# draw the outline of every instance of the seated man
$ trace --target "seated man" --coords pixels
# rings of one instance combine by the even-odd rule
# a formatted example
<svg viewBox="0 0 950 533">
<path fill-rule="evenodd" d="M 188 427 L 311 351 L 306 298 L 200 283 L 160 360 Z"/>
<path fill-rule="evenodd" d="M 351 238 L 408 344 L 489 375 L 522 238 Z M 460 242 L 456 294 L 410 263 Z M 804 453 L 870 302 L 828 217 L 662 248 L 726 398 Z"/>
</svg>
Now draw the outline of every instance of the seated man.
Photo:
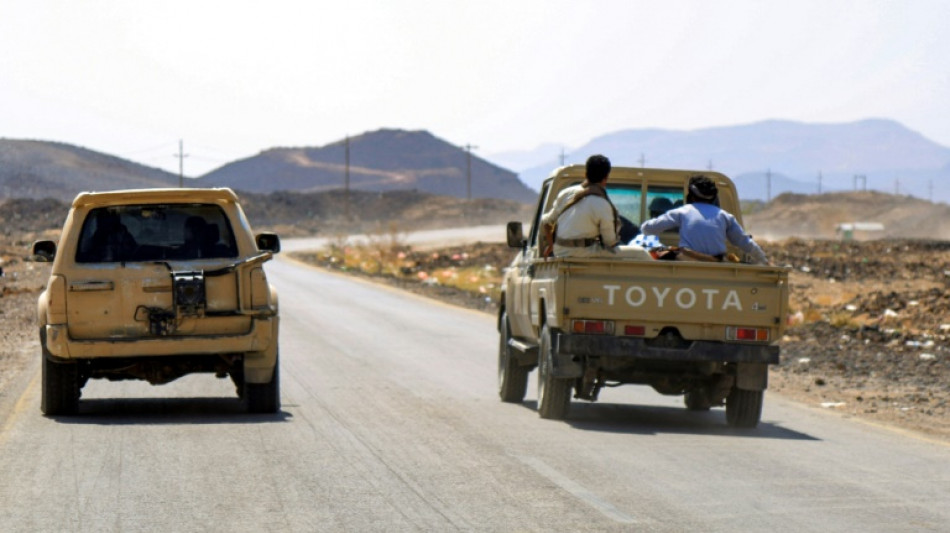
<svg viewBox="0 0 950 533">
<path fill-rule="evenodd" d="M 95 216 L 95 231 L 91 237 L 86 243 L 86 246 L 76 258 L 84 262 L 106 262 L 127 261 L 131 259 L 137 245 L 134 238 L 120 219 L 117 213 L 104 209 L 99 209 Z"/>
<path fill-rule="evenodd" d="M 583 183 L 566 188 L 559 193 L 550 211 L 544 214 L 541 221 L 544 239 L 549 240 L 552 235 L 556 237 L 551 248 L 555 257 L 587 257 L 651 259 L 650 255 L 641 247 L 633 245 L 621 245 L 621 219 L 615 207 L 607 195 L 606 184 L 611 168 L 610 160 L 602 155 L 594 155 L 587 159 L 585 173 L 586 179 Z M 637 233 L 633 225 L 632 232 Z"/>
<path fill-rule="evenodd" d="M 648 207 L 650 218 L 657 218 L 674 207 L 673 203 L 667 198 L 662 196 L 653 198 Z"/>
<path fill-rule="evenodd" d="M 553 255 L 557 257 L 606 257 L 610 258 L 623 257 L 634 257 L 647 260 L 650 256 L 641 248 L 621 246 L 618 235 L 620 220 L 616 209 L 609 198 L 605 187 L 611 168 L 610 160 L 602 155 L 592 155 L 586 162 L 586 180 L 581 184 L 569 187 L 560 192 L 551 210 L 544 214 L 541 221 L 543 228 L 547 228 L 546 233 L 555 233 L 556 237 L 553 246 Z"/>
<path fill-rule="evenodd" d="M 717 204 L 718 190 L 714 181 L 703 175 L 690 177 L 685 205 L 668 211 L 660 216 L 644 222 L 641 226 L 641 232 L 645 235 L 658 235 L 664 231 L 678 228 L 680 239 L 679 245 L 683 248 L 704 254 L 712 259 L 721 261 L 727 252 L 727 241 L 731 243 L 752 256 L 756 263 L 768 264 L 767 257 L 761 248 L 746 234 L 733 215 L 719 208 Z"/>
<path fill-rule="evenodd" d="M 183 244 L 178 250 L 178 255 L 183 259 L 197 259 L 205 256 L 204 243 L 207 223 L 201 216 L 189 216 L 185 222 L 183 230 Z"/>
</svg>

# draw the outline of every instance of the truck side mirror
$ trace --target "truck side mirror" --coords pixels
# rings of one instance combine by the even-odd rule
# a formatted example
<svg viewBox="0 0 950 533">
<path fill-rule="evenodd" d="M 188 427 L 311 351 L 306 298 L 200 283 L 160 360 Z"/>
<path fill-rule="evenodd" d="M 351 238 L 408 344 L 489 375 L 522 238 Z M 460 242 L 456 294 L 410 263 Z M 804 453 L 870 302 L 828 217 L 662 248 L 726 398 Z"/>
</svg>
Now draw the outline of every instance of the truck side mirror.
<svg viewBox="0 0 950 533">
<path fill-rule="evenodd" d="M 32 259 L 37 262 L 51 262 L 55 258 L 56 252 L 56 243 L 51 240 L 40 240 L 34 242 L 32 246 Z"/>
<path fill-rule="evenodd" d="M 277 234 L 270 232 L 263 232 L 256 235 L 255 239 L 258 249 L 262 251 L 268 251 L 274 253 L 278 253 L 280 250 L 280 241 Z"/>
<path fill-rule="evenodd" d="M 523 248 L 527 245 L 523 235 L 523 228 L 521 222 L 512 221 L 507 223 L 506 231 L 507 235 L 507 243 L 510 248 Z"/>
</svg>

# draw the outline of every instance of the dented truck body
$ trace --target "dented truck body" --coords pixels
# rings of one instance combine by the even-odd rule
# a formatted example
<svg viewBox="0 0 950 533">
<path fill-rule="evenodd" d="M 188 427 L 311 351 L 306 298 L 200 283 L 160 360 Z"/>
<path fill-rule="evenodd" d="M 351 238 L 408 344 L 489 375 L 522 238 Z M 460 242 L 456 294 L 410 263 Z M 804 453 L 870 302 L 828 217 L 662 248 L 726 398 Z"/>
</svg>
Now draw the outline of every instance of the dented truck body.
<svg viewBox="0 0 950 533">
<path fill-rule="evenodd" d="M 787 269 L 743 263 L 645 260 L 623 255 L 602 258 L 542 257 L 538 227 L 541 214 L 550 208 L 559 190 L 583 180 L 583 166 L 563 167 L 544 183 L 531 230 L 525 238 L 518 223 L 509 224 L 509 244 L 520 249 L 505 274 L 499 317 L 499 392 L 503 401 L 521 402 L 526 392 L 528 372 L 538 367 L 538 410 L 543 418 L 564 418 L 572 398 L 594 401 L 603 387 L 624 384 L 646 384 L 663 394 L 683 395 L 688 408 L 698 410 L 725 405 L 730 425 L 753 428 L 759 421 L 769 365 L 779 362 L 779 347 L 775 345 L 783 331 L 788 302 Z M 614 168 L 607 188 L 625 223 L 635 226 L 657 214 L 649 208 L 659 197 L 669 200 L 668 207 L 685 198 L 686 181 L 697 172 L 649 169 Z M 740 217 L 733 183 L 719 173 L 703 173 L 717 180 L 722 207 Z M 678 244 L 676 231 L 660 236 L 664 245 Z"/>
<path fill-rule="evenodd" d="M 274 412 L 279 406 L 278 345 L 278 304 L 276 291 L 269 285 L 262 265 L 280 249 L 277 235 L 262 233 L 255 238 L 234 193 L 228 189 L 151 189 L 79 194 L 72 204 L 58 245 L 49 241 L 34 243 L 34 256 L 53 260 L 50 279 L 37 304 L 43 357 L 43 411 L 48 414 L 75 414 L 82 387 L 90 379 L 137 379 L 160 385 L 195 372 L 209 372 L 221 377 L 230 376 L 253 412 Z"/>
</svg>

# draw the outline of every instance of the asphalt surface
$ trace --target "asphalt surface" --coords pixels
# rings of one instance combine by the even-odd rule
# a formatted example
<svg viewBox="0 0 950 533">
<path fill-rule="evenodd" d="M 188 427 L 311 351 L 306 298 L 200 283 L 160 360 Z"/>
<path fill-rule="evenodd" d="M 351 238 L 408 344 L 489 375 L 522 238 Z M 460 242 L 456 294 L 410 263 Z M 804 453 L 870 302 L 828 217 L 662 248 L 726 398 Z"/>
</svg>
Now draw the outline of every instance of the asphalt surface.
<svg viewBox="0 0 950 533">
<path fill-rule="evenodd" d="M 282 260 L 268 264 L 268 274 L 281 293 L 281 373 L 283 408 L 278 415 L 245 415 L 228 380 L 198 374 L 158 388 L 136 382 L 89 382 L 77 417 L 46 418 L 40 414 L 39 365 L 33 365 L 21 379 L 22 388 L 0 414 L 0 531 L 891 531 L 950 531 L 950 447 L 799 406 L 767 393 L 762 423 L 757 430 L 729 430 L 721 408 L 704 413 L 687 412 L 679 398 L 662 396 L 643 386 L 604 390 L 597 404 L 574 402 L 569 421 L 542 421 L 535 412 L 534 377 L 524 404 L 502 404 L 495 394 L 497 335 L 492 317 Z"/>
<path fill-rule="evenodd" d="M 506 236 L 506 229 L 504 225 L 485 225 L 460 228 L 453 228 L 410 232 L 393 235 L 353 235 L 346 238 L 346 242 L 350 244 L 368 244 L 375 240 L 386 241 L 394 236 L 402 243 L 419 248 L 448 245 L 469 242 L 505 242 Z M 287 251 L 301 251 L 319 249 L 339 239 L 324 237 L 300 237 L 282 240 L 282 250 Z"/>
</svg>

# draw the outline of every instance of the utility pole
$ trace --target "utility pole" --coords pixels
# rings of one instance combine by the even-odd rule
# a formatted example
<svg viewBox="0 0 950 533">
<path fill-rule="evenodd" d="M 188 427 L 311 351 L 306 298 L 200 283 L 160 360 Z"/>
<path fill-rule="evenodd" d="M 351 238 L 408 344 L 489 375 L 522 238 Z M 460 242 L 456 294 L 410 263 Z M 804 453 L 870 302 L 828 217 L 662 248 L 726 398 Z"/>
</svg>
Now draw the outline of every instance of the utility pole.
<svg viewBox="0 0 950 533">
<path fill-rule="evenodd" d="M 713 163 L 711 159 L 709 159 L 708 162 L 707 166 L 707 170 L 712 171 L 713 169 Z"/>
<path fill-rule="evenodd" d="M 189 155 L 183 153 L 183 140 L 179 139 L 179 150 L 177 154 L 173 154 L 173 157 L 177 157 L 179 160 L 179 188 L 183 188 L 183 159 Z"/>
<path fill-rule="evenodd" d="M 853 178 L 853 187 L 856 192 L 858 189 L 858 181 L 862 182 L 863 191 L 867 192 L 867 179 L 866 175 L 859 175 L 855 174 Z"/>
<path fill-rule="evenodd" d="M 344 148 L 345 169 L 344 178 L 344 216 L 347 221 L 350 217 L 350 139 L 348 133 L 345 137 Z"/>
<path fill-rule="evenodd" d="M 818 194 L 821 195 L 822 193 L 822 180 L 823 176 L 821 171 L 819 171 L 818 178 Z"/>
<path fill-rule="evenodd" d="M 559 166 L 564 166 L 565 160 L 565 156 L 566 156 L 565 152 L 563 148 L 561 148 L 559 159 L 560 163 Z"/>
<path fill-rule="evenodd" d="M 767 203 L 771 201 L 771 172 L 770 167 L 767 171 L 766 175 L 767 179 L 766 185 L 767 191 Z"/>
<path fill-rule="evenodd" d="M 472 199 L 471 183 L 471 150 L 479 148 L 470 144 L 466 144 L 463 148 L 465 149 L 466 153 L 466 157 L 467 195 L 467 199 L 470 200 Z"/>
<path fill-rule="evenodd" d="M 644 153 L 641 152 L 640 156 L 639 161 L 641 168 L 644 168 L 645 166 L 645 157 Z"/>
<path fill-rule="evenodd" d="M 895 178 L 895 196 L 898 196 L 900 193 L 900 185 L 899 178 Z"/>
</svg>

